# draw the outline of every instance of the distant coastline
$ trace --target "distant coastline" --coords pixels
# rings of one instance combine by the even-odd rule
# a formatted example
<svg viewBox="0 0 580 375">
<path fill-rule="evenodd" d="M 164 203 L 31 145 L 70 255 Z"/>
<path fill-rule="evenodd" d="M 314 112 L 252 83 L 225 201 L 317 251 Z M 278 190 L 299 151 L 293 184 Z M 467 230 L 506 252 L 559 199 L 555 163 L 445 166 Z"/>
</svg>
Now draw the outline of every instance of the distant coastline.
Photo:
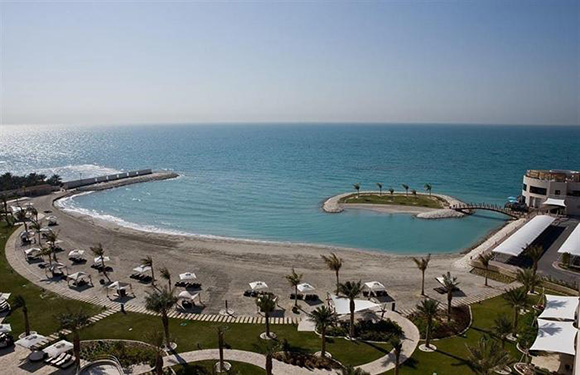
<svg viewBox="0 0 580 375">
<path fill-rule="evenodd" d="M 440 194 L 431 194 L 431 196 L 436 197 L 445 202 L 443 208 L 433 208 L 421 206 L 415 206 L 391 204 L 345 203 L 341 201 L 354 194 L 349 192 L 336 195 L 329 198 L 322 204 L 322 211 L 329 213 L 338 213 L 342 212 L 346 209 L 361 209 L 393 214 L 397 213 L 406 214 L 414 214 L 417 218 L 430 219 L 455 218 L 465 217 L 465 214 L 448 208 L 453 205 L 463 204 L 463 202 L 451 196 Z M 362 191 L 358 194 L 379 195 L 379 191 Z M 393 195 L 406 195 L 406 192 L 394 192 Z M 417 195 L 424 196 L 428 196 L 427 194 L 417 193 Z M 390 193 L 382 193 L 382 195 L 390 195 Z"/>
</svg>

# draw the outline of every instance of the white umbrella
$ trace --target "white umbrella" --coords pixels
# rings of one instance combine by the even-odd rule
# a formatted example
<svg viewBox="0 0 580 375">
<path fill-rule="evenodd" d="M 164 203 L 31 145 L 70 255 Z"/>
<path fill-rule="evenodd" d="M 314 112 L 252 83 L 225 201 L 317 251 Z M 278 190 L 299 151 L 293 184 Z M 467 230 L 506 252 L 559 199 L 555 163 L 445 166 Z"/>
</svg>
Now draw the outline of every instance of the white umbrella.
<svg viewBox="0 0 580 375">
<path fill-rule="evenodd" d="M 24 337 L 16 341 L 15 344 L 29 349 L 46 341 L 48 341 L 46 337 L 39 334 L 31 334 L 29 335 Z"/>
<path fill-rule="evenodd" d="M 10 333 L 12 331 L 11 326 L 10 324 L 0 324 L 0 333 Z"/>
<path fill-rule="evenodd" d="M 252 290 L 263 290 L 268 288 L 268 286 L 265 282 L 261 281 L 256 281 L 254 282 L 250 282 L 249 285 Z"/>
<path fill-rule="evenodd" d="M 151 266 L 141 265 L 135 268 L 132 270 L 138 273 L 143 273 L 147 272 L 151 270 Z"/>
<path fill-rule="evenodd" d="M 73 349 L 73 344 L 65 340 L 62 340 L 58 342 L 43 349 L 42 351 L 48 355 L 48 357 L 53 358 L 58 357 L 60 354 L 65 353 Z"/>
<path fill-rule="evenodd" d="M 60 244 L 64 242 L 61 240 L 57 240 L 55 241 L 47 241 L 47 244 L 52 245 Z"/>
<path fill-rule="evenodd" d="M 196 274 L 192 272 L 186 272 L 179 275 L 181 281 L 182 280 L 192 280 L 197 279 Z"/>
<path fill-rule="evenodd" d="M 99 256 L 94 258 L 94 263 L 97 264 L 102 264 L 100 263 L 104 262 L 106 263 L 111 261 L 110 257 L 106 256 L 105 257 Z"/>
<path fill-rule="evenodd" d="M 75 250 L 70 251 L 68 255 L 69 258 L 81 258 L 84 256 L 85 250 L 77 249 L 73 249 Z"/>
<path fill-rule="evenodd" d="M 370 281 L 372 282 L 367 282 L 365 283 L 365 287 L 369 290 L 374 292 L 379 291 L 385 291 L 386 289 L 386 287 L 381 282 L 375 281 Z"/>
<path fill-rule="evenodd" d="M 178 298 L 179 299 L 184 299 L 192 302 L 196 299 L 199 299 L 199 293 L 193 294 L 193 295 L 187 291 L 183 291 L 179 293 Z"/>
<path fill-rule="evenodd" d="M 302 293 L 306 293 L 314 291 L 316 289 L 310 284 L 306 283 L 302 283 L 297 286 L 298 291 Z"/>
<path fill-rule="evenodd" d="M 8 300 L 10 298 L 11 294 L 12 293 L 0 293 L 0 299 Z"/>
<path fill-rule="evenodd" d="M 131 284 L 129 283 L 122 282 L 118 281 L 115 281 L 106 288 L 111 289 L 115 289 L 120 290 L 124 289 L 126 290 L 131 288 Z"/>
<path fill-rule="evenodd" d="M 78 281 L 83 278 L 88 276 L 88 274 L 84 272 L 80 271 L 69 275 L 68 274 L 67 279 L 75 281 L 75 282 Z"/>
<path fill-rule="evenodd" d="M 29 257 L 35 256 L 42 251 L 41 250 L 40 248 L 31 248 L 24 251 L 26 256 Z"/>
</svg>

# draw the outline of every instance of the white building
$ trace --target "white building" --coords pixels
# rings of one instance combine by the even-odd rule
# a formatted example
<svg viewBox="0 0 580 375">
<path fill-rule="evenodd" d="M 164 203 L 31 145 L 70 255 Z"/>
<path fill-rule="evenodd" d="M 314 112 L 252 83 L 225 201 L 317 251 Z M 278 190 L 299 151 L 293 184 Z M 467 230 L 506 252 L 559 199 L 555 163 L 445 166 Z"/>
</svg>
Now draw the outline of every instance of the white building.
<svg viewBox="0 0 580 375">
<path fill-rule="evenodd" d="M 528 170 L 523 178 L 522 194 L 525 198 L 525 202 L 530 208 L 543 209 L 547 209 L 562 208 L 567 215 L 580 215 L 580 172 L 567 170 Z"/>
</svg>

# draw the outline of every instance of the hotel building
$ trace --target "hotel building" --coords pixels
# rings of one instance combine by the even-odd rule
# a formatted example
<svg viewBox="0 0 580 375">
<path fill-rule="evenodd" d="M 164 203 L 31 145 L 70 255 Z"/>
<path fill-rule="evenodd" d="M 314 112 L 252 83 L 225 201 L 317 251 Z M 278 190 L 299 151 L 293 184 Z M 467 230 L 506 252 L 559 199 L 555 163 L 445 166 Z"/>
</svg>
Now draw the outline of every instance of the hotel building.
<svg viewBox="0 0 580 375">
<path fill-rule="evenodd" d="M 531 208 L 540 209 L 546 209 L 563 208 L 566 215 L 580 215 L 580 172 L 567 170 L 528 170 L 523 178 L 522 194 L 525 199 L 525 203 Z"/>
</svg>

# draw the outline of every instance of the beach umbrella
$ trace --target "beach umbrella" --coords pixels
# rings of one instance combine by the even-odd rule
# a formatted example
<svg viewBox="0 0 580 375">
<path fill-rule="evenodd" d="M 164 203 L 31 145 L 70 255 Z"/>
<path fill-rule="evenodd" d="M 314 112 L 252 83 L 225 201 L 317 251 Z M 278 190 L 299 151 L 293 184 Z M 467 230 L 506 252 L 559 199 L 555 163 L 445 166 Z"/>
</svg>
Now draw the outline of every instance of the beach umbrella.
<svg viewBox="0 0 580 375">
<path fill-rule="evenodd" d="M 0 324 L 0 333 L 9 333 L 13 330 L 12 329 L 10 324 Z"/>
<path fill-rule="evenodd" d="M 16 341 L 15 344 L 16 344 L 25 348 L 30 349 L 33 347 L 43 343 L 47 341 L 46 337 L 39 334 L 34 333 L 24 337 Z"/>
<path fill-rule="evenodd" d="M 46 243 L 50 245 L 55 245 L 63 243 L 63 241 L 61 240 L 58 240 L 54 241 L 47 241 Z"/>
<path fill-rule="evenodd" d="M 143 273 L 147 272 L 151 270 L 151 266 L 141 265 L 135 268 L 132 270 L 138 273 Z"/>
<path fill-rule="evenodd" d="M 302 283 L 297 286 L 298 291 L 302 293 L 306 293 L 314 291 L 316 289 L 310 284 L 306 283 Z"/>
<path fill-rule="evenodd" d="M 385 286 L 381 282 L 375 281 L 370 281 L 372 282 L 367 282 L 365 283 L 365 287 L 369 290 L 374 292 L 379 291 L 384 291 L 386 290 Z"/>
<path fill-rule="evenodd" d="M 250 288 L 255 291 L 258 290 L 263 290 L 268 288 L 268 286 L 265 282 L 261 281 L 255 281 L 249 283 Z"/>
<path fill-rule="evenodd" d="M 106 256 L 105 257 L 99 256 L 94 258 L 94 263 L 97 264 L 102 264 L 100 263 L 104 262 L 106 263 L 111 261 L 110 257 Z"/>
<path fill-rule="evenodd" d="M 71 258 L 76 258 L 74 259 L 83 258 L 84 256 L 85 250 L 78 249 L 74 249 L 68 253 L 68 257 Z"/>
<path fill-rule="evenodd" d="M 41 249 L 39 248 L 29 248 L 31 249 L 26 249 L 24 252 L 27 257 L 31 257 L 35 256 L 41 252 Z"/>
<path fill-rule="evenodd" d="M 195 273 L 191 272 L 186 272 L 179 275 L 181 281 L 189 280 L 193 280 L 198 278 L 197 277 Z"/>
</svg>

